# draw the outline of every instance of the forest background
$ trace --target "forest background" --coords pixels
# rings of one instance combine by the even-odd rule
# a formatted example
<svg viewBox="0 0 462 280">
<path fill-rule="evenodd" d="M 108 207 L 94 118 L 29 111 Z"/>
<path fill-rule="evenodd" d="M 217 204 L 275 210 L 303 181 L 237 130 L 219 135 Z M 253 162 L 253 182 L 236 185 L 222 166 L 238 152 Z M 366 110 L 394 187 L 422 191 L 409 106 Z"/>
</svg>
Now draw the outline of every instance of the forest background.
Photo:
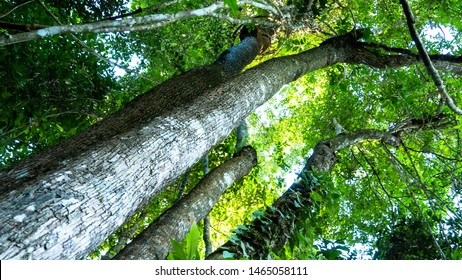
<svg viewBox="0 0 462 280">
<path fill-rule="evenodd" d="M 338 63 L 306 74 L 279 89 L 271 99 L 246 118 L 247 134 L 245 141 L 257 151 L 258 163 L 249 174 L 229 187 L 213 207 L 204 230 L 202 219 L 193 220 L 188 226 L 198 222 L 182 244 L 180 239 L 169 243 L 172 259 L 198 259 L 217 249 L 227 257 L 256 258 L 250 251 L 257 246 L 244 238 L 252 223 L 277 224 L 281 230 L 276 236 L 284 236 L 282 245 L 266 236 L 260 240 L 258 258 L 281 259 L 462 259 L 461 176 L 460 101 L 462 62 L 461 50 L 462 4 L 458 1 L 408 1 L 416 22 L 406 19 L 406 1 L 365 1 L 289 0 L 227 1 L 223 2 L 191 0 L 163 1 L 128 1 L 121 0 L 43 1 L 3 1 L 0 5 L 0 142 L 0 167 L 4 175 L 29 156 L 52 148 L 55 144 L 80 132 L 118 111 L 136 97 L 167 80 L 197 67 L 210 64 L 233 45 L 238 46 L 243 29 L 272 40 L 246 68 L 251 68 L 278 57 L 286 57 L 325 45 L 329 38 L 351 33 L 360 46 L 377 56 L 390 59 L 388 64 L 368 63 L 365 53 L 358 53 L 358 63 Z M 81 240 L 93 239 L 98 245 L 81 251 L 86 259 L 113 258 L 131 240 L 196 186 L 206 173 L 232 158 L 240 148 L 238 132 L 234 132 L 159 194 L 145 198 L 148 203 L 128 205 L 134 215 L 113 208 L 110 215 L 120 216 L 111 233 L 91 233 Z M 379 131 L 400 140 L 394 147 L 381 136 L 358 138 L 336 151 L 332 169 L 306 174 L 307 159 L 316 154 L 315 148 L 319 142 L 355 136 L 367 130 Z M 275 203 L 297 180 L 310 181 L 307 203 L 301 203 L 287 227 L 277 219 L 265 220 L 266 214 L 274 209 Z M 51 236 L 28 235 L 32 239 L 46 238 L 46 243 L 29 246 L 30 239 L 17 238 L 5 229 L 0 234 L 2 258 L 42 258 L 27 249 L 50 251 Z M 147 15 L 178 15 L 134 24 L 122 29 L 100 28 L 97 24 L 105 21 L 118 22 Z M 26 218 L 8 208 L 1 198 L 2 212 L 10 216 L 5 223 L 17 229 Z M 70 31 L 45 36 L 40 32 L 51 26 L 71 26 Z M 80 237 L 70 233 L 65 237 L 58 235 L 64 244 L 68 238 L 78 245 Z M 71 29 L 86 23 L 96 24 L 83 30 Z M 21 250 L 9 256 L 14 241 Z M 431 64 L 423 63 L 425 51 L 430 54 Z M 2 188 L 2 197 L 17 195 Z M 230 241 L 239 248 L 220 247 Z M 55 253 L 48 258 L 67 258 L 63 254 Z M 65 197 L 58 197 L 56 204 L 64 205 Z M 399 65 L 392 63 L 404 58 L 408 63 Z M 423 49 L 416 47 L 416 38 L 422 41 Z M 188 143 L 194 151 L 196 142 L 191 138 Z M 239 77 L 223 82 L 238 83 Z M 411 36 L 414 27 L 419 37 Z M 179 220 L 170 220 L 174 227 Z"/>
</svg>

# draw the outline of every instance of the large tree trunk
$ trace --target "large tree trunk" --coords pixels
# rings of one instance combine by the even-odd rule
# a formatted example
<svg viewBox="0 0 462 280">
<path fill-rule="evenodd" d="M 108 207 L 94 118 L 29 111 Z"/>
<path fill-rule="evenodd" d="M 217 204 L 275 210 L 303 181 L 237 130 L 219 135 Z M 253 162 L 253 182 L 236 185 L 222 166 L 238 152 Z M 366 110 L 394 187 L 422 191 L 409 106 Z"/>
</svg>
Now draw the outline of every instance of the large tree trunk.
<svg viewBox="0 0 462 280">
<path fill-rule="evenodd" d="M 226 51 L 211 65 L 194 69 L 167 81 L 133 100 L 123 109 L 85 131 L 61 142 L 47 151 L 31 157 L 13 169 L 0 172 L 0 208 L 2 212 L 0 232 L 0 258 L 43 259 L 83 259 L 140 207 L 148 202 L 211 148 L 200 140 L 209 137 L 201 127 L 215 121 L 213 117 L 204 115 L 211 109 L 187 109 L 189 103 L 202 94 L 240 73 L 245 66 L 253 60 L 260 50 L 261 44 L 255 37 L 247 36 L 237 45 Z M 218 139 L 209 139 L 217 143 Z"/>
<path fill-rule="evenodd" d="M 372 59 L 377 66 L 378 56 L 360 57 L 357 53 L 362 50 L 355 43 L 360 31 L 328 40 L 318 47 L 300 54 L 270 60 L 229 80 L 224 84 L 205 92 L 204 85 L 216 85 L 215 81 L 218 77 L 209 72 L 210 77 L 201 81 L 196 79 L 196 71 L 189 72 L 174 82 L 168 81 L 150 92 L 138 98 L 122 111 L 80 135 L 66 141 L 55 149 L 37 156 L 15 169 L 0 174 L 0 182 L 3 192 L 0 197 L 0 205 L 2 212 L 0 219 L 1 258 L 70 259 L 83 258 L 97 246 L 139 208 L 144 205 L 201 158 L 214 146 L 220 142 L 253 111 L 268 100 L 284 85 L 306 73 L 340 62 L 365 63 Z M 235 73 L 234 63 L 227 67 L 226 59 L 221 68 L 226 79 L 229 71 Z M 225 54 L 230 60 L 240 55 L 241 51 L 232 51 Z M 396 64 L 397 59 L 385 59 L 380 66 Z M 251 50 L 259 49 L 258 42 L 248 38 L 248 45 L 254 46 Z M 415 61 L 407 59 L 403 64 Z"/>
<path fill-rule="evenodd" d="M 238 155 L 232 159 L 227 161 L 213 170 L 202 179 L 195 188 L 177 203 L 165 212 L 140 234 L 120 252 L 116 255 L 114 259 L 129 259 L 133 260 L 142 259 L 165 259 L 167 255 L 172 249 L 171 240 L 179 242 L 183 239 L 190 230 L 192 225 L 203 219 L 210 211 L 224 191 L 236 181 L 248 174 L 257 163 L 256 151 L 251 147 L 247 145 Z"/>
<path fill-rule="evenodd" d="M 174 110 L 181 110 L 196 98 L 205 92 L 214 88 L 240 73 L 256 56 L 259 52 L 261 45 L 257 39 L 249 34 L 242 42 L 224 52 L 213 64 L 203 67 L 199 67 L 189 71 L 184 74 L 170 79 L 134 99 L 121 110 L 73 137 L 66 139 L 50 149 L 26 160 L 12 170 L 0 172 L 0 193 L 22 187 L 29 182 L 45 175 L 50 171 L 54 172 L 70 165 L 74 162 L 81 162 L 92 153 L 109 146 L 113 147 L 112 155 L 122 155 L 125 149 L 119 145 L 124 142 L 132 142 L 129 138 L 141 134 L 149 134 L 148 129 L 156 118 L 166 118 Z M 132 145 L 128 143 L 127 149 Z"/>
</svg>

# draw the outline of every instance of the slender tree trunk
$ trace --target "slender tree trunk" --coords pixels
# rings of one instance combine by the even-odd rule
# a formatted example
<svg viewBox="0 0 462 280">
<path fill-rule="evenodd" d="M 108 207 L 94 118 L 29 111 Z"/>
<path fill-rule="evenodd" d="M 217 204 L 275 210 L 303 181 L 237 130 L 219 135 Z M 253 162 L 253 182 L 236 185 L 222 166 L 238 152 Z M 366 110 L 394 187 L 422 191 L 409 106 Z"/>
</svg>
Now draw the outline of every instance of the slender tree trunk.
<svg viewBox="0 0 462 280">
<path fill-rule="evenodd" d="M 295 55 L 272 59 L 235 77 L 231 74 L 238 72 L 256 55 L 260 46 L 254 37 L 248 37 L 240 45 L 226 53 L 212 66 L 195 70 L 168 81 L 146 94 L 137 98 L 121 111 L 84 132 L 35 157 L 14 169 L 0 174 L 0 205 L 2 212 L 0 219 L 0 258 L 68 259 L 83 258 L 132 215 L 199 160 L 214 146 L 219 143 L 252 112 L 270 98 L 284 85 L 309 72 L 341 62 L 354 63 L 365 63 L 378 67 L 405 65 L 417 61 L 402 58 L 376 55 L 360 48 L 355 42 L 361 35 L 360 30 L 346 35 L 329 39 L 317 48 Z M 216 88 L 217 80 L 228 80 Z M 205 91 L 209 85 L 212 89 Z"/>
<path fill-rule="evenodd" d="M 319 142 L 314 149 L 313 153 L 309 158 L 298 178 L 293 185 L 264 212 L 264 215 L 255 219 L 243 229 L 236 233 L 236 238 L 231 239 L 213 253 L 206 259 L 222 259 L 225 257 L 259 259 L 267 259 L 270 251 L 277 251 L 281 249 L 296 230 L 297 221 L 303 220 L 303 214 L 312 204 L 310 193 L 314 190 L 318 190 L 323 187 L 317 183 L 322 181 L 319 177 L 319 172 L 326 173 L 330 172 L 336 163 L 336 159 L 335 152 L 339 150 L 357 143 L 366 139 L 379 139 L 390 145 L 396 146 L 400 146 L 400 140 L 394 136 L 381 131 L 371 130 L 365 130 L 350 134 L 342 134 L 333 139 Z M 225 251 L 228 253 L 224 256 Z"/>
<path fill-rule="evenodd" d="M 165 212 L 123 249 L 116 255 L 114 259 L 165 259 L 168 253 L 172 250 L 171 239 L 180 242 L 190 230 L 193 224 L 203 219 L 210 211 L 224 191 L 236 181 L 248 174 L 257 163 L 257 158 L 255 150 L 251 147 L 247 146 L 234 158 L 224 163 L 213 170 L 200 181 L 196 187 L 177 203 Z"/>
</svg>

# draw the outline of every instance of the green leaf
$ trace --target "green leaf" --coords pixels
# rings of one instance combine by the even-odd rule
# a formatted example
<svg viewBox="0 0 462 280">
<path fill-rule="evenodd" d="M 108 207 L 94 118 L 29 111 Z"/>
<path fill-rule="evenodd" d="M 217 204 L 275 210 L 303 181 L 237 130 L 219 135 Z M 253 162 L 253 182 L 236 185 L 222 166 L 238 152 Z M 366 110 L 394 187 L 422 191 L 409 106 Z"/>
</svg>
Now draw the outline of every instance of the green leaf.
<svg viewBox="0 0 462 280">
<path fill-rule="evenodd" d="M 187 257 L 184 251 L 183 250 L 182 246 L 177 242 L 175 240 L 171 239 L 171 241 L 174 251 L 174 259 L 179 260 L 187 260 Z"/>
<path fill-rule="evenodd" d="M 310 194 L 310 198 L 311 198 L 316 201 L 319 202 L 323 201 L 323 199 L 321 195 L 317 192 L 311 192 Z"/>
<path fill-rule="evenodd" d="M 233 259 L 235 258 L 235 254 L 225 250 L 223 253 L 224 260 L 225 259 Z"/>
<path fill-rule="evenodd" d="M 239 12 L 239 8 L 237 2 L 237 0 L 224 0 L 224 4 L 225 4 L 230 7 L 231 10 L 234 15 L 238 14 Z"/>
<path fill-rule="evenodd" d="M 187 244 L 186 247 L 186 253 L 187 259 L 192 260 L 198 259 L 199 258 L 198 251 L 198 247 L 200 236 L 199 230 L 197 224 L 193 224 L 190 231 L 187 236 L 186 239 Z"/>
</svg>

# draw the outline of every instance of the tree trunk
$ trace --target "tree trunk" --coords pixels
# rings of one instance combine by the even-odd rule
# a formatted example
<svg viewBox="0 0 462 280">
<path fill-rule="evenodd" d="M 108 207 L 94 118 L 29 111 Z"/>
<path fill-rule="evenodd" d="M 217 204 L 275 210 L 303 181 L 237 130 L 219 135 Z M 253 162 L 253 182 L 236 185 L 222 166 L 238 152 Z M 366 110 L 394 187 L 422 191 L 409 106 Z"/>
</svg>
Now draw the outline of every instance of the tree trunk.
<svg viewBox="0 0 462 280">
<path fill-rule="evenodd" d="M 156 118 L 166 118 L 174 110 L 181 110 L 196 98 L 206 92 L 239 74 L 246 65 L 253 61 L 260 49 L 261 45 L 257 39 L 249 34 L 242 42 L 226 51 L 212 64 L 208 66 L 195 68 L 182 75 L 174 77 L 168 80 L 134 99 L 121 110 L 71 138 L 62 141 L 50 149 L 26 160 L 14 169 L 0 172 L 0 193 L 22 187 L 26 182 L 34 180 L 50 171 L 54 171 L 71 164 L 78 157 L 84 157 L 96 150 L 109 146 L 119 146 L 121 142 L 132 142 L 126 140 L 139 134 L 149 134 L 148 129 Z M 114 155 L 125 149 L 122 147 L 117 147 Z M 85 159 L 77 159 L 81 161 Z"/>
<path fill-rule="evenodd" d="M 168 254 L 173 248 L 170 241 L 172 239 L 179 242 L 183 239 L 190 230 L 192 225 L 203 219 L 210 211 L 224 191 L 236 181 L 248 174 L 257 163 L 257 158 L 255 150 L 251 147 L 247 146 L 234 158 L 224 163 L 213 170 L 201 180 L 195 188 L 176 204 L 165 212 L 151 224 L 130 243 L 116 255 L 114 259 L 129 259 L 133 260 L 142 259 L 165 259 Z"/>
<path fill-rule="evenodd" d="M 212 147 L 200 140 L 208 137 L 202 127 L 213 121 L 215 127 L 219 122 L 214 122 L 215 116 L 204 114 L 211 109 L 204 108 L 188 109 L 188 104 L 202 94 L 240 73 L 244 67 L 254 59 L 261 47 L 256 37 L 248 36 L 237 45 L 224 52 L 212 65 L 197 68 L 169 80 L 131 101 L 125 108 L 81 133 L 63 141 L 46 151 L 30 157 L 13 169 L 0 172 L 0 208 L 3 214 L 0 219 L 3 225 L 0 229 L 0 259 L 81 259 L 93 250 L 138 209 L 148 202 L 190 167 Z M 210 137 L 210 141 L 218 142 L 217 138 Z"/>
<path fill-rule="evenodd" d="M 270 98 L 284 85 L 309 72 L 341 62 L 366 63 L 372 58 L 375 66 L 395 66 L 399 64 L 395 58 L 383 57 L 383 64 L 378 65 L 379 55 L 357 56 L 362 49 L 355 43 L 361 32 L 357 31 L 346 35 L 329 39 L 318 47 L 299 54 L 270 60 L 231 79 L 230 74 L 238 72 L 259 49 L 259 45 L 255 38 L 249 37 L 244 40 L 243 44 L 227 52 L 210 67 L 194 70 L 166 82 L 149 92 L 137 98 L 124 109 L 86 131 L 35 157 L 14 169 L 0 174 L 0 206 L 2 210 L 0 236 L 1 241 L 0 258 L 69 259 L 83 258 L 139 209 L 198 161 L 214 146 L 219 143 L 252 112 Z M 205 92 L 204 87 L 217 85 L 217 80 L 228 80 L 224 84 Z M 220 69 L 219 74 L 214 74 L 213 69 Z M 227 63 L 234 60 L 240 63 Z"/>
<path fill-rule="evenodd" d="M 309 158 L 305 166 L 294 184 L 265 211 L 263 216 L 256 218 L 244 228 L 236 232 L 235 237 L 231 239 L 213 253 L 206 259 L 222 259 L 225 257 L 259 259 L 267 259 L 270 251 L 279 251 L 293 234 L 296 229 L 297 221 L 303 220 L 303 214 L 312 204 L 310 193 L 323 187 L 318 184 L 321 180 L 319 177 L 319 172 L 326 173 L 330 172 L 336 163 L 336 159 L 335 152 L 339 150 L 357 143 L 366 139 L 378 139 L 394 146 L 400 146 L 400 140 L 394 136 L 381 131 L 371 130 L 365 130 L 350 134 L 342 134 L 333 139 L 319 142 L 314 149 L 313 153 Z"/>
</svg>

